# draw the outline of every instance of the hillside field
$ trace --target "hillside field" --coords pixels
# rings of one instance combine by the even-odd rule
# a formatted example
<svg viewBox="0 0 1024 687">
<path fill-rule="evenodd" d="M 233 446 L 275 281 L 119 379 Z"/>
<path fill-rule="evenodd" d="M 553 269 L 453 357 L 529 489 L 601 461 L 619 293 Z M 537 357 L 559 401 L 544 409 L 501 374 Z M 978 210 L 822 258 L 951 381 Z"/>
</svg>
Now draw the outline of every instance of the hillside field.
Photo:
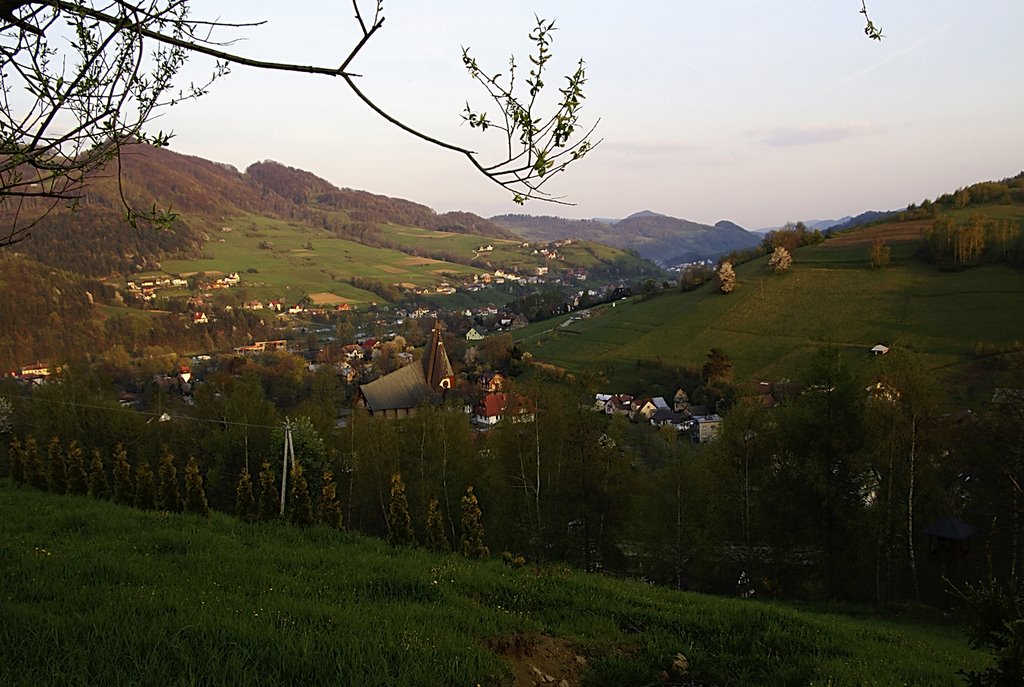
<svg viewBox="0 0 1024 687">
<path fill-rule="evenodd" d="M 854 367 L 868 372 L 875 363 L 868 351 L 876 344 L 912 351 L 929 367 L 951 378 L 967 373 L 974 360 L 1024 345 L 1024 272 L 1003 266 L 985 266 L 949 273 L 913 259 L 914 243 L 894 244 L 892 265 L 882 269 L 869 268 L 866 244 L 830 241 L 795 251 L 792 270 L 779 276 L 770 271 L 766 256 L 737 267 L 738 287 L 731 295 L 720 294 L 714 282 L 688 293 L 670 290 L 646 301 L 634 298 L 595 310 L 595 316 L 563 327 L 532 327 L 516 333 L 536 359 L 577 372 L 587 369 L 600 373 L 624 392 L 641 392 L 629 385 L 637 360 L 658 361 L 671 365 L 700 367 L 712 347 L 720 347 L 731 357 L 737 381 L 775 380 L 798 377 L 811 353 L 823 344 L 835 344 Z M 969 395 L 969 390 L 950 389 L 952 397 Z"/>
<path fill-rule="evenodd" d="M 539 671 L 567 684 L 614 687 L 660 684 L 678 653 L 690 664 L 685 683 L 711 687 L 781 685 L 911 685 L 939 687 L 962 685 L 957 669 L 980 669 L 988 659 L 970 650 L 960 629 L 936 615 L 902 619 L 874 617 L 866 611 L 842 614 L 765 602 L 673 591 L 636 582 L 584 574 L 562 566 L 509 568 L 496 560 L 472 562 L 459 556 L 387 547 L 382 541 L 322 528 L 301 529 L 277 524 L 248 524 L 219 513 L 208 518 L 135 510 L 85 498 L 40 493 L 0 479 L 0 681 L 4 685 L 283 685 L 534 685 Z"/>
</svg>

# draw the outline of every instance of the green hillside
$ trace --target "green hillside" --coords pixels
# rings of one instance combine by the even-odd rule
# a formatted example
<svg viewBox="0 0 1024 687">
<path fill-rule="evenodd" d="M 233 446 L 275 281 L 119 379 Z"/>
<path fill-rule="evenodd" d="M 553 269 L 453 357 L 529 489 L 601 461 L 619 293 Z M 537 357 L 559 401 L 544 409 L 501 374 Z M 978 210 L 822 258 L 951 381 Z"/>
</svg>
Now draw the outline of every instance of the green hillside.
<svg viewBox="0 0 1024 687">
<path fill-rule="evenodd" d="M 668 292 L 646 301 L 628 300 L 598 310 L 594 316 L 540 334 L 535 327 L 519 334 L 536 359 L 575 371 L 596 370 L 628 391 L 637 360 L 657 361 L 676 366 L 701 366 L 711 347 L 720 347 L 731 357 L 738 381 L 776 380 L 798 375 L 810 353 L 827 342 L 843 348 L 850 363 L 862 367 L 873 364 L 868 350 L 877 343 L 914 351 L 928 367 L 942 369 L 951 379 L 968 374 L 971 363 L 987 355 L 1020 347 L 1024 339 L 1024 272 L 1003 265 L 983 266 L 956 272 L 943 272 L 914 258 L 916 243 L 895 243 L 892 264 L 882 270 L 869 267 L 868 244 L 836 240 L 795 251 L 793 269 L 782 275 L 773 274 L 764 257 L 737 267 L 739 286 L 730 296 L 719 293 L 714 282 L 688 293 Z M 963 394 L 964 389 L 951 389 L 954 396 Z"/>
<path fill-rule="evenodd" d="M 247 524 L 217 513 L 210 518 L 138 511 L 80 497 L 59 497 L 16 487 L 0 479 L 0 683 L 7 685 L 362 685 L 534 685 L 542 674 L 554 677 L 552 684 L 610 686 L 665 684 L 714 685 L 960 685 L 957 669 L 982 669 L 985 657 L 969 650 L 962 632 L 941 619 L 908 621 L 800 610 L 780 604 L 679 592 L 582 573 L 558 566 L 512 568 L 495 561 L 471 562 L 458 556 L 388 548 L 383 542 L 329 529 Z M 689 664 L 685 674 L 671 666 L 681 653 Z"/>
</svg>

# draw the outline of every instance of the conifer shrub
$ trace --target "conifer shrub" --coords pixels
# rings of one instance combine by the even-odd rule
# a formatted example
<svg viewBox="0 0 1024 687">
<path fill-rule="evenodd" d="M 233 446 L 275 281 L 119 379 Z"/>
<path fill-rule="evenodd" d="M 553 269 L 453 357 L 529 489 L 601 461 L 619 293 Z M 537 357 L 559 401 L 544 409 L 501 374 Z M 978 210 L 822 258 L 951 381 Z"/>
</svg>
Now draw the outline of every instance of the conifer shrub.
<svg viewBox="0 0 1024 687">
<path fill-rule="evenodd" d="M 390 495 L 387 516 L 387 542 L 392 546 L 401 546 L 415 543 L 405 490 L 405 486 L 400 473 L 392 473 Z"/>
<path fill-rule="evenodd" d="M 122 505 L 132 505 L 134 501 L 135 490 L 132 478 L 132 470 L 127 458 L 127 452 L 122 444 L 118 444 L 114 452 L 113 485 L 112 499 L 114 503 Z"/>
<path fill-rule="evenodd" d="M 154 475 L 150 466 L 147 462 L 142 461 L 135 467 L 134 506 L 140 509 L 151 510 L 156 508 L 156 485 Z"/>
<path fill-rule="evenodd" d="M 51 439 L 48 448 L 48 487 L 51 492 L 58 494 L 66 494 L 68 489 L 67 478 L 67 468 L 63 451 L 59 438 L 55 436 Z"/>
<path fill-rule="evenodd" d="M 67 456 L 67 493 L 77 495 L 86 495 L 88 491 L 88 476 L 86 470 L 81 446 L 77 440 L 72 440 L 69 445 Z"/>
<path fill-rule="evenodd" d="M 205 492 L 202 476 L 200 472 L 198 463 L 195 457 L 190 457 L 185 468 L 185 508 L 187 512 L 205 516 L 209 515 L 210 510 Z"/>
<path fill-rule="evenodd" d="M 94 449 L 91 458 L 87 493 L 90 497 L 101 500 L 106 500 L 110 498 L 110 490 L 101 455 L 99 449 Z"/>
<path fill-rule="evenodd" d="M 24 447 L 24 462 L 26 478 L 29 484 L 38 489 L 44 491 L 48 489 L 48 478 L 40 454 L 37 442 L 35 438 L 30 436 L 26 439 Z"/>
<path fill-rule="evenodd" d="M 446 533 L 444 523 L 444 519 L 439 506 L 439 500 L 432 497 L 429 501 L 426 515 L 425 528 L 425 545 L 427 549 L 439 552 L 446 552 L 451 550 L 451 546 Z"/>
<path fill-rule="evenodd" d="M 260 489 L 258 508 L 258 519 L 261 521 L 268 521 L 276 519 L 279 514 L 279 498 L 276 488 L 276 477 L 267 460 L 262 465 L 262 469 L 259 475 Z"/>
<path fill-rule="evenodd" d="M 342 515 L 341 504 L 337 497 L 337 486 L 334 480 L 332 471 L 326 470 L 323 474 L 322 479 L 323 485 L 321 489 L 321 496 L 319 506 L 319 516 L 321 524 L 336 529 L 342 529 Z"/>
<path fill-rule="evenodd" d="M 181 511 L 181 498 L 174 458 L 168 447 L 165 447 L 158 468 L 159 500 L 158 504 L 160 510 L 176 513 Z"/>
<path fill-rule="evenodd" d="M 235 515 L 239 518 L 246 521 L 252 521 L 254 514 L 255 502 L 251 477 L 247 464 L 242 468 L 236 488 L 235 509 Z"/>
<path fill-rule="evenodd" d="M 309 487 L 301 464 L 295 463 L 290 475 L 291 486 L 290 491 L 290 500 L 288 504 L 289 519 L 293 524 L 303 527 L 311 527 L 314 523 L 312 501 L 309 491 Z"/>
<path fill-rule="evenodd" d="M 26 483 L 25 468 L 25 461 L 24 450 L 18 437 L 14 436 L 11 440 L 8 453 L 9 457 L 9 471 L 11 479 L 18 485 Z"/>
<path fill-rule="evenodd" d="M 482 522 L 482 512 L 472 486 L 468 484 L 466 494 L 461 500 L 462 550 L 463 556 L 474 559 L 483 559 L 489 556 L 489 549 L 484 544 L 484 528 Z"/>
</svg>

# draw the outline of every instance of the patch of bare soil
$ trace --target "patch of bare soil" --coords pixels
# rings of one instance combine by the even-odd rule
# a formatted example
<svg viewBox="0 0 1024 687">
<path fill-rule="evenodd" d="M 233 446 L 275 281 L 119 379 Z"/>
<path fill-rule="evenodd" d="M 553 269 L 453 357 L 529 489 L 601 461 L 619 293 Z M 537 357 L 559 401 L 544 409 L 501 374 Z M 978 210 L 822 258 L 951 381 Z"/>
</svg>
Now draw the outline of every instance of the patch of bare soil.
<svg viewBox="0 0 1024 687">
<path fill-rule="evenodd" d="M 512 687 L 577 687 L 582 684 L 581 675 L 586 667 L 587 660 L 575 651 L 571 644 L 564 640 L 546 635 L 534 634 L 522 634 L 503 637 L 493 638 L 487 641 L 487 647 L 505 659 L 512 669 L 514 679 Z"/>
</svg>

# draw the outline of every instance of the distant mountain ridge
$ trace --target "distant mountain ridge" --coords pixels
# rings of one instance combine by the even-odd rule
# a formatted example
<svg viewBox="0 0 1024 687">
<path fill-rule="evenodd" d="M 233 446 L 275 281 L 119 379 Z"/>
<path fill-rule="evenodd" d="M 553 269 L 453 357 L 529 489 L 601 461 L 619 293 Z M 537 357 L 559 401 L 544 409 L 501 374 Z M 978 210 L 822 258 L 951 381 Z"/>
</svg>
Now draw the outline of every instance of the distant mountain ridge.
<svg viewBox="0 0 1024 687">
<path fill-rule="evenodd" d="M 516 240 L 517 236 L 479 216 L 466 212 L 438 213 L 423 204 L 336 186 L 314 174 L 271 161 L 256 162 L 241 173 L 232 166 L 145 145 L 133 145 L 123 149 L 119 172 L 103 170 L 91 177 L 74 212 L 59 205 L 32 227 L 29 238 L 18 244 L 17 250 L 45 264 L 89 276 L 100 276 L 152 269 L 164 259 L 198 257 L 210 234 L 219 230 L 228 218 L 252 214 L 304 223 L 368 245 L 383 245 L 379 224 L 390 224 Z M 168 208 L 180 218 L 160 231 L 141 231 L 130 226 L 125 217 L 121 194 L 133 209 Z M 28 201 L 22 210 L 44 212 L 44 204 Z M 0 222 L 12 221 L 12 217 L 0 214 Z"/>
<path fill-rule="evenodd" d="M 666 265 L 716 258 L 731 251 L 748 249 L 759 245 L 763 238 L 731 222 L 722 220 L 713 226 L 672 217 L 644 209 L 619 220 L 597 219 L 576 220 L 557 217 L 513 214 L 493 216 L 490 221 L 531 241 L 547 241 L 575 238 L 594 241 L 622 249 L 634 251 L 642 257 Z"/>
</svg>

